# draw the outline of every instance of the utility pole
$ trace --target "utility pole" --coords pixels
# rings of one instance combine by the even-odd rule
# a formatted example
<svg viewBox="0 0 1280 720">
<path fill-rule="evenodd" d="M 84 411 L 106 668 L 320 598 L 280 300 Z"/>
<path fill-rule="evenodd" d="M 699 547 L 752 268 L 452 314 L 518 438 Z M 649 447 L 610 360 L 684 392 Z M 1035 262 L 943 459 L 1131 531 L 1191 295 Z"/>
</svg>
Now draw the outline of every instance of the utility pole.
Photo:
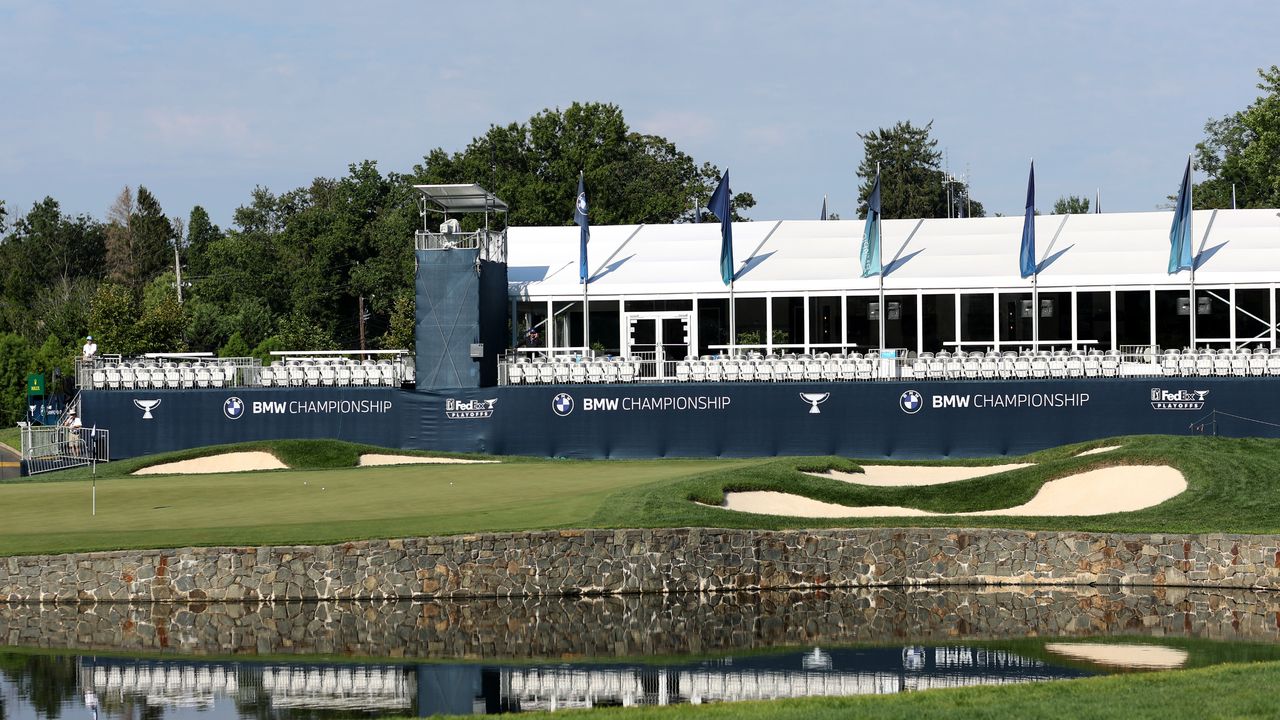
<svg viewBox="0 0 1280 720">
<path fill-rule="evenodd" d="M 359 334 L 360 350 L 363 352 L 366 348 L 365 323 L 364 296 L 360 295 L 358 301 L 358 310 L 359 320 L 358 324 L 359 328 Z"/>
<path fill-rule="evenodd" d="M 180 305 L 183 301 L 183 294 L 181 272 L 178 243 L 175 241 L 174 247 L 175 259 L 175 273 L 177 293 L 177 298 Z"/>
</svg>

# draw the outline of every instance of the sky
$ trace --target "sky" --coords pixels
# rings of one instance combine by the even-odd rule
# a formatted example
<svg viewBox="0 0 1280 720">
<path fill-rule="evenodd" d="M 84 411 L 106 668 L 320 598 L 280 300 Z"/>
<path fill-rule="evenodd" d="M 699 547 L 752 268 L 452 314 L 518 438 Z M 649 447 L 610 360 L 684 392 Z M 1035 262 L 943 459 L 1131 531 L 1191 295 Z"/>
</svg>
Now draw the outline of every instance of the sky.
<svg viewBox="0 0 1280 720">
<path fill-rule="evenodd" d="M 0 194 L 13 217 L 49 195 L 67 211 L 102 217 L 123 186 L 148 186 L 169 215 L 185 215 L 198 203 L 224 228 L 257 185 L 279 193 L 346 173 L 349 164 L 372 158 L 383 172 L 406 172 L 434 147 L 458 152 L 491 124 L 522 122 L 543 109 L 589 100 L 618 104 L 633 129 L 664 136 L 694 158 L 732 169 L 734 191 L 750 191 L 759 204 L 746 215 L 759 220 L 817 218 L 825 194 L 833 211 L 854 218 L 863 133 L 904 120 L 929 123 L 953 173 L 964 175 L 989 213 L 1021 214 L 1029 159 L 1036 158 L 1037 205 L 1046 212 L 1060 195 L 1101 196 L 1103 211 L 1147 211 L 1166 206 L 1206 121 L 1239 111 L 1257 97 L 1257 68 L 1280 63 L 1280 2 L 1266 1 L 1000 2 L 501 2 L 45 2 L 0 0 Z"/>
</svg>

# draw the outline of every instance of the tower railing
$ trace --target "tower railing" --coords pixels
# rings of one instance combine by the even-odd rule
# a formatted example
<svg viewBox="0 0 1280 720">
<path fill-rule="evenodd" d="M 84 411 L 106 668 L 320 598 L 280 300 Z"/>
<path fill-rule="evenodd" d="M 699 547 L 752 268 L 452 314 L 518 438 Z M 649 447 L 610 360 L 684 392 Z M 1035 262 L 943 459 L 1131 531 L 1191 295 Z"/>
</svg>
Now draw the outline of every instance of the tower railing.
<svg viewBox="0 0 1280 720">
<path fill-rule="evenodd" d="M 415 250 L 424 250 L 480 249 L 480 258 L 487 261 L 506 262 L 506 231 L 497 231 L 481 229 L 471 232 L 437 232 L 418 230 L 415 235 Z"/>
</svg>

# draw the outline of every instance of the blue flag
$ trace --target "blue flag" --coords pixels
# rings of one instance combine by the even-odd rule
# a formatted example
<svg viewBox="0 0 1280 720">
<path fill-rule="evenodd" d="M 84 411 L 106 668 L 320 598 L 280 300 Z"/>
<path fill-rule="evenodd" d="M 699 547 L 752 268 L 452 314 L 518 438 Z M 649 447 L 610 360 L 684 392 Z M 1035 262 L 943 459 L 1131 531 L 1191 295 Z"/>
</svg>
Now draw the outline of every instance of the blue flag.
<svg viewBox="0 0 1280 720">
<path fill-rule="evenodd" d="M 1034 205 L 1035 201 L 1034 176 L 1034 162 L 1032 162 L 1029 176 L 1023 228 L 1021 242 L 1019 266 L 1022 279 L 1036 275 L 1038 270 L 1037 265 L 1035 247 L 1035 218 Z"/>
<path fill-rule="evenodd" d="M 1168 267 L 1168 274 L 1174 274 L 1184 269 L 1193 270 L 1192 251 L 1192 217 L 1191 160 L 1189 156 L 1177 199 L 1170 234 L 1171 249 Z"/>
<path fill-rule="evenodd" d="M 708 209 L 719 218 L 721 225 L 722 240 L 720 258 L 720 271 L 724 285 L 731 285 L 734 275 L 734 268 L 732 234 L 731 217 L 731 192 L 729 184 L 729 173 L 726 169 L 708 204 Z"/>
<path fill-rule="evenodd" d="M 582 173 L 580 173 L 574 216 L 574 220 L 580 227 L 580 282 L 584 283 L 588 282 L 588 245 L 589 237 L 588 206 Z"/>
<path fill-rule="evenodd" d="M 882 274 L 881 235 L 881 185 L 879 168 L 869 197 L 864 232 L 860 254 L 860 258 L 862 269 L 861 276 L 865 278 Z"/>
<path fill-rule="evenodd" d="M 827 198 L 824 194 L 824 198 L 821 211 L 820 218 L 821 221 L 825 221 L 828 219 L 827 208 Z"/>
</svg>

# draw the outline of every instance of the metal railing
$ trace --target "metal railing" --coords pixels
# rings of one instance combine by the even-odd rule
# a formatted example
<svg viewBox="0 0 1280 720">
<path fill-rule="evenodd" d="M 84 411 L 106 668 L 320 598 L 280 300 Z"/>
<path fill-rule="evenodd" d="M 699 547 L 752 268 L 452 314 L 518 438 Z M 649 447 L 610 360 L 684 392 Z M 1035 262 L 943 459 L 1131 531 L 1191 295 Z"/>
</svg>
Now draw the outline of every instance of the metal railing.
<svg viewBox="0 0 1280 720">
<path fill-rule="evenodd" d="M 480 249 L 480 258 L 502 263 L 506 261 L 506 231 L 495 231 L 482 229 L 471 232 L 443 232 L 419 231 L 415 232 L 415 250 L 426 250 Z"/>
<path fill-rule="evenodd" d="M 865 356 L 725 356 L 658 362 L 652 352 L 621 358 L 594 358 L 577 355 L 507 358 L 500 363 L 500 384 L 586 384 L 628 382 L 668 383 L 703 382 L 813 382 L 905 380 L 1023 380 L 1130 377 L 1280 377 L 1280 350 L 1257 352 L 1222 350 L 1155 352 L 1156 348 L 1145 346 L 1105 352 L 1083 353 L 952 352 L 913 354 L 895 353 L 893 357 Z"/>
<path fill-rule="evenodd" d="M 83 427 L 70 427 L 61 425 L 45 426 L 24 425 L 21 429 L 21 455 L 28 475 L 85 466 L 98 462 L 108 462 L 110 458 L 110 446 L 109 431 L 103 428 Z"/>
</svg>

